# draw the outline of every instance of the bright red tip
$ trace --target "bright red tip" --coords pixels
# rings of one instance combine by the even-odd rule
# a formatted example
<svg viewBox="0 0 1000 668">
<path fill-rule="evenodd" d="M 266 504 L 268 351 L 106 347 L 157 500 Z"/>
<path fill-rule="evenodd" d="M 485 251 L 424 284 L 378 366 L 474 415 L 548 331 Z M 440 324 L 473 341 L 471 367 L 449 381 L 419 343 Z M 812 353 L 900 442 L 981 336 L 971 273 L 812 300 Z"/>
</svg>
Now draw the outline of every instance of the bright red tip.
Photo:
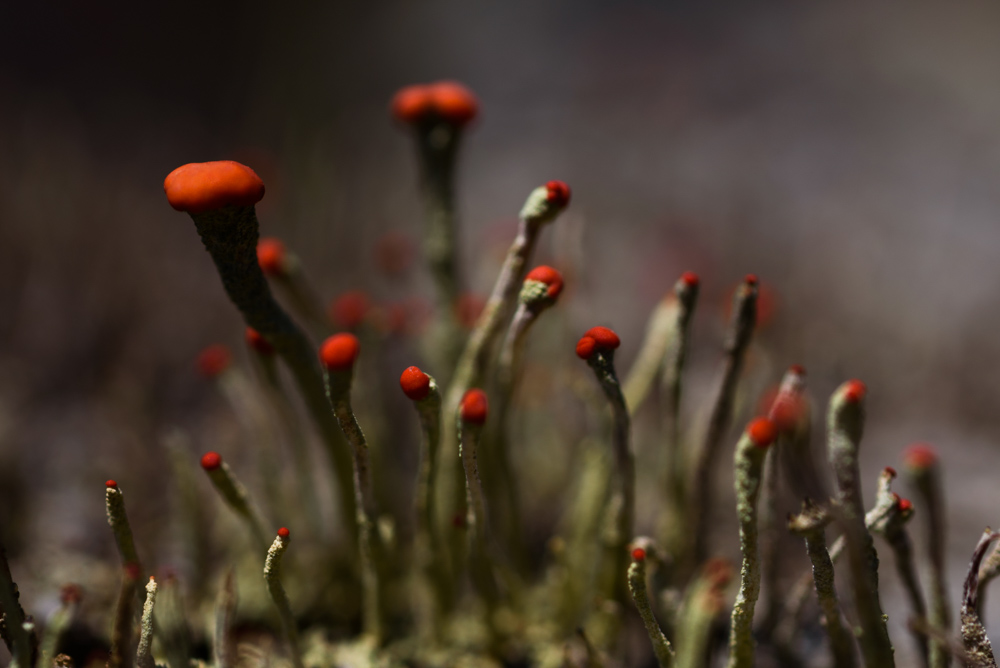
<svg viewBox="0 0 1000 668">
<path fill-rule="evenodd" d="M 561 181 L 552 180 L 546 183 L 546 187 L 547 193 L 546 198 L 549 203 L 562 208 L 567 206 L 571 197 L 571 191 L 568 185 Z"/>
<path fill-rule="evenodd" d="M 277 536 L 288 539 L 290 537 L 290 533 L 289 529 L 285 527 L 280 527 L 277 532 Z"/>
<path fill-rule="evenodd" d="M 114 480 L 110 480 L 110 479 L 106 481 L 106 488 L 115 489 L 117 489 L 118 485 L 116 481 Z"/>
<path fill-rule="evenodd" d="M 266 237 L 259 240 L 257 247 L 257 253 L 258 263 L 261 269 L 266 275 L 275 276 L 281 276 L 285 274 L 286 270 L 287 253 L 285 245 L 281 240 L 271 237 Z"/>
<path fill-rule="evenodd" d="M 360 352 L 360 343 L 355 335 L 348 333 L 338 333 L 326 339 L 320 349 L 320 358 L 324 366 L 331 371 L 346 371 L 352 368 Z"/>
<path fill-rule="evenodd" d="M 488 413 L 488 401 L 486 393 L 480 389 L 474 388 L 467 391 L 461 400 L 460 409 L 460 415 L 463 422 L 480 425 L 485 424 Z"/>
<path fill-rule="evenodd" d="M 267 356 L 273 355 L 275 351 L 274 348 L 258 331 L 251 327 L 247 327 L 245 334 L 245 338 L 248 346 L 253 350 L 262 355 Z"/>
<path fill-rule="evenodd" d="M 229 350 L 225 345 L 219 344 L 213 344 L 202 350 L 197 359 L 197 368 L 200 374 L 206 378 L 215 378 L 224 372 L 230 365 L 232 360 L 232 356 Z"/>
<path fill-rule="evenodd" d="M 892 478 L 893 478 L 897 477 L 897 473 L 895 469 L 894 468 L 890 466 L 886 466 L 883 470 L 883 472 L 890 476 Z"/>
<path fill-rule="evenodd" d="M 543 283 L 549 286 L 546 294 L 549 298 L 554 299 L 560 294 L 563 288 L 563 277 L 559 271 L 549 266 L 544 265 L 540 265 L 531 270 L 526 276 L 525 280 L 531 280 Z"/>
<path fill-rule="evenodd" d="M 844 385 L 844 399 L 851 403 L 858 403 L 865 398 L 867 391 L 866 384 L 859 380 L 849 380 Z"/>
<path fill-rule="evenodd" d="M 697 287 L 700 281 L 699 276 L 695 273 L 690 271 L 686 271 L 681 275 L 680 279 L 687 287 L 692 288 Z"/>
<path fill-rule="evenodd" d="M 265 190 L 263 182 L 251 168 L 230 160 L 202 163 L 190 163 L 177 168 L 168 175 L 164 182 L 164 190 L 171 206 L 176 210 L 196 214 L 203 213 L 229 206 L 252 206 L 263 198 Z"/>
<path fill-rule="evenodd" d="M 757 286 L 759 282 L 758 277 L 754 274 L 747 274 L 744 279 L 744 282 L 749 286 Z"/>
<path fill-rule="evenodd" d="M 897 508 L 900 512 L 904 513 L 912 510 L 913 506 L 912 502 L 908 499 L 904 498 L 899 499 L 897 504 Z"/>
<path fill-rule="evenodd" d="M 597 342 L 592 337 L 584 336 L 577 342 L 575 351 L 578 357 L 585 360 L 589 359 L 592 355 L 597 347 Z"/>
<path fill-rule="evenodd" d="M 598 326 L 588 330 L 585 335 L 595 340 L 599 348 L 607 350 L 612 350 L 617 349 L 620 345 L 620 339 L 616 333 L 609 328 Z"/>
<path fill-rule="evenodd" d="M 222 457 L 216 452 L 212 451 L 203 455 L 200 462 L 202 467 L 205 471 L 210 471 L 218 469 L 222 464 Z"/>
<path fill-rule="evenodd" d="M 400 378 L 400 385 L 405 395 L 413 401 L 419 401 L 427 397 L 430 392 L 430 377 L 416 366 L 411 366 L 403 371 Z"/>
<path fill-rule="evenodd" d="M 637 562 L 643 562 L 646 558 L 646 550 L 640 547 L 632 549 L 631 555 L 633 560 Z"/>
<path fill-rule="evenodd" d="M 337 326 L 350 330 L 356 330 L 364 321 L 370 309 L 370 301 L 366 293 L 360 290 L 352 290 L 342 294 L 333 301 L 330 306 L 330 317 Z"/>
<path fill-rule="evenodd" d="M 410 85 L 399 90 L 393 98 L 391 105 L 391 112 L 395 119 L 404 123 L 413 123 L 417 122 L 427 115 L 431 107 L 430 95 L 428 94 L 427 87 L 422 85 Z"/>
<path fill-rule="evenodd" d="M 767 448 L 775 439 L 778 432 L 777 428 L 774 423 L 769 418 L 755 418 L 747 427 L 746 432 L 755 445 L 760 448 Z"/>
<path fill-rule="evenodd" d="M 799 376 L 806 376 L 806 371 L 805 367 L 799 364 L 794 364 L 789 367 L 789 372 Z"/>
<path fill-rule="evenodd" d="M 426 85 L 414 85 L 405 87 L 396 93 L 391 104 L 392 115 L 398 120 L 405 123 L 418 123 L 435 116 L 455 126 L 463 126 L 473 120 L 478 115 L 478 102 L 473 94 L 461 84 L 449 81 L 442 81 Z"/>
<path fill-rule="evenodd" d="M 934 448 L 928 444 L 924 443 L 919 443 L 909 446 L 905 451 L 903 456 L 906 466 L 911 469 L 918 470 L 927 470 L 937 465 L 938 457 Z"/>
</svg>

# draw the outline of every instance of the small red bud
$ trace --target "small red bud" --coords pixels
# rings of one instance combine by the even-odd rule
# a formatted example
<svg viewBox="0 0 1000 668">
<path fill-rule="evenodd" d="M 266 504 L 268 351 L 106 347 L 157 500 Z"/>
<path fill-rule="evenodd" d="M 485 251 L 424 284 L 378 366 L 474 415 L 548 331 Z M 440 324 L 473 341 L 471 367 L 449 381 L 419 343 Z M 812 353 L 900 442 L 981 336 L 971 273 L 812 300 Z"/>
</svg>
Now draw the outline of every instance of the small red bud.
<svg viewBox="0 0 1000 668">
<path fill-rule="evenodd" d="M 600 349 L 607 350 L 612 350 L 617 349 L 620 345 L 620 340 L 617 334 L 609 328 L 597 326 L 590 329 L 585 333 L 585 336 L 592 338 Z"/>
<path fill-rule="evenodd" d="M 290 537 L 290 533 L 289 529 L 285 527 L 280 527 L 277 532 L 278 537 L 286 539 Z"/>
<path fill-rule="evenodd" d="M 353 290 L 342 294 L 331 303 L 329 312 L 332 320 L 338 326 L 350 330 L 355 330 L 363 323 L 370 309 L 370 301 L 365 291 Z"/>
<path fill-rule="evenodd" d="M 267 237 L 259 240 L 257 247 L 257 253 L 258 263 L 264 274 L 271 276 L 281 276 L 285 274 L 286 270 L 287 254 L 285 246 L 280 239 Z"/>
<path fill-rule="evenodd" d="M 643 562 L 646 558 L 646 550 L 640 547 L 637 547 L 632 550 L 631 555 L 633 560 L 637 562 Z"/>
<path fill-rule="evenodd" d="M 854 403 L 858 403 L 865 398 L 867 391 L 866 384 L 859 380 L 849 380 L 844 385 L 844 398 L 847 402 Z"/>
<path fill-rule="evenodd" d="M 745 284 L 752 287 L 756 287 L 758 285 L 759 281 L 758 277 L 754 274 L 747 274 L 744 279 Z"/>
<path fill-rule="evenodd" d="M 216 377 L 223 373 L 230 365 L 232 360 L 232 356 L 229 350 L 225 345 L 219 344 L 213 344 L 202 350 L 197 359 L 197 367 L 199 372 L 203 377 L 211 379 Z"/>
<path fill-rule="evenodd" d="M 247 327 L 245 334 L 245 338 L 248 346 L 257 353 L 264 356 L 271 356 L 275 352 L 274 348 L 258 331 L 251 327 Z"/>
<path fill-rule="evenodd" d="M 116 481 L 114 480 L 110 480 L 110 479 L 106 481 L 106 488 L 115 489 L 117 489 L 118 485 Z"/>
<path fill-rule="evenodd" d="M 889 475 L 892 478 L 896 478 L 897 474 L 896 470 L 892 467 L 890 466 L 886 466 L 883 470 L 885 474 Z"/>
<path fill-rule="evenodd" d="M 565 182 L 553 180 L 546 183 L 546 188 L 547 192 L 546 199 L 549 203 L 562 208 L 567 206 L 570 200 L 571 194 L 569 186 Z"/>
<path fill-rule="evenodd" d="M 360 345 L 357 337 L 349 333 L 338 333 L 325 340 L 320 349 L 320 357 L 323 364 L 329 371 L 346 371 L 352 368 L 360 352 Z"/>
<path fill-rule="evenodd" d="M 799 376 L 806 376 L 806 370 L 804 366 L 799 364 L 794 364 L 789 367 L 789 372 Z"/>
<path fill-rule="evenodd" d="M 391 111 L 396 120 L 405 123 L 414 123 L 419 121 L 429 113 L 431 106 L 431 101 L 426 86 L 420 85 L 411 85 L 400 89 L 393 98 L 391 105 Z"/>
<path fill-rule="evenodd" d="M 768 447 L 775 439 L 777 435 L 777 427 L 770 419 L 761 417 L 753 420 L 748 426 L 746 431 L 756 447 L 763 448 Z"/>
<path fill-rule="evenodd" d="M 912 502 L 908 499 L 904 498 L 900 498 L 897 504 L 897 508 L 900 512 L 904 513 L 912 510 L 913 506 Z"/>
<path fill-rule="evenodd" d="M 466 392 L 461 401 L 460 410 L 460 414 L 462 421 L 467 423 L 481 425 L 486 422 L 488 411 L 488 401 L 486 393 L 482 389 L 473 388 Z"/>
<path fill-rule="evenodd" d="M 222 464 L 222 457 L 216 452 L 212 451 L 203 455 L 201 459 L 201 466 L 206 471 L 210 471 L 218 469 Z"/>
<path fill-rule="evenodd" d="M 920 471 L 930 469 L 937 464 L 938 457 L 933 447 L 925 443 L 917 443 L 908 447 L 904 453 L 904 461 L 907 467 L 911 469 Z"/>
<path fill-rule="evenodd" d="M 545 265 L 541 265 L 531 270 L 526 276 L 525 280 L 530 280 L 540 282 L 549 286 L 546 294 L 549 298 L 554 299 L 560 294 L 563 288 L 563 278 L 560 272 L 551 267 Z"/>
<path fill-rule="evenodd" d="M 680 279 L 687 287 L 692 288 L 697 287 L 700 281 L 698 276 L 695 272 L 687 271 L 681 275 Z"/>
<path fill-rule="evenodd" d="M 411 366 L 403 371 L 400 378 L 400 385 L 405 395 L 413 401 L 419 401 L 427 397 L 430 392 L 430 377 L 416 366 Z"/>
<path fill-rule="evenodd" d="M 597 348 L 597 344 L 596 340 L 589 336 L 584 336 L 577 342 L 575 351 L 578 357 L 585 360 L 589 359 Z"/>
</svg>

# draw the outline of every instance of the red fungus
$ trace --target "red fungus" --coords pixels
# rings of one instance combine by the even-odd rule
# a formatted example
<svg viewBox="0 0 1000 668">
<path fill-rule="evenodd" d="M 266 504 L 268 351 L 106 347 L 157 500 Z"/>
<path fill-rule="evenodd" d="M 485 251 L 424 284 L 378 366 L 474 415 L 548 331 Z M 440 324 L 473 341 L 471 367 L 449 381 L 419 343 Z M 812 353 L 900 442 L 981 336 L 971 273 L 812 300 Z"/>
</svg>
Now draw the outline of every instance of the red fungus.
<svg viewBox="0 0 1000 668">
<path fill-rule="evenodd" d="M 403 371 L 400 378 L 400 385 L 405 395 L 412 400 L 419 401 L 427 397 L 430 392 L 430 377 L 416 366 L 411 366 Z"/>
<path fill-rule="evenodd" d="M 200 374 L 206 378 L 214 378 L 220 375 L 230 366 L 232 359 L 231 351 L 224 344 L 213 344 L 202 350 L 197 359 L 197 368 Z"/>
<path fill-rule="evenodd" d="M 806 370 L 804 366 L 799 364 L 794 364 L 789 367 L 789 372 L 799 376 L 806 376 Z"/>
<path fill-rule="evenodd" d="M 346 371 L 352 368 L 360 352 L 360 345 L 357 337 L 349 333 L 340 333 L 327 338 L 322 345 L 320 351 L 320 357 L 323 364 L 329 371 Z"/>
<path fill-rule="evenodd" d="M 257 253 L 258 263 L 261 269 L 266 275 L 273 276 L 281 276 L 286 273 L 287 255 L 286 247 L 282 241 L 276 238 L 270 237 L 260 238 L 257 247 Z"/>
<path fill-rule="evenodd" d="M 265 190 L 263 182 L 251 168 L 231 160 L 201 163 L 190 163 L 173 170 L 164 180 L 164 190 L 171 206 L 176 210 L 196 214 L 218 209 L 228 206 L 252 206 L 263 198 Z"/>
<path fill-rule="evenodd" d="M 218 469 L 222 464 L 222 457 L 216 452 L 212 451 L 203 455 L 200 462 L 202 467 L 205 471 L 210 471 Z"/>
<path fill-rule="evenodd" d="M 755 445 L 760 448 L 766 448 L 774 441 L 778 433 L 776 425 L 770 419 L 761 417 L 753 420 L 748 426 L 746 432 Z"/>
<path fill-rule="evenodd" d="M 844 384 L 844 398 L 847 402 L 854 403 L 858 403 L 864 399 L 867 392 L 867 388 L 864 382 L 855 379 L 848 381 Z"/>
<path fill-rule="evenodd" d="M 561 208 L 567 206 L 571 197 L 571 191 L 569 187 L 565 182 L 554 180 L 546 183 L 546 191 L 547 189 L 546 200 L 550 203 Z"/>
<path fill-rule="evenodd" d="M 563 288 L 563 277 L 559 271 L 549 266 L 541 265 L 531 270 L 526 276 L 525 280 L 530 280 L 545 283 L 548 287 L 546 294 L 549 298 L 554 299 L 560 294 Z"/>
<path fill-rule="evenodd" d="M 114 480 L 110 480 L 110 479 L 106 481 L 106 488 L 115 489 L 117 489 L 118 485 L 116 481 Z"/>
<path fill-rule="evenodd" d="M 289 529 L 285 527 L 278 528 L 277 535 L 280 537 L 286 539 L 290 537 L 290 533 Z"/>
<path fill-rule="evenodd" d="M 578 357 L 585 360 L 590 358 L 596 349 L 597 347 L 597 341 L 588 336 L 584 336 L 577 342 L 575 351 Z"/>
<path fill-rule="evenodd" d="M 274 348 L 258 331 L 251 327 L 247 327 L 245 334 L 245 338 L 249 347 L 258 353 L 265 356 L 273 355 L 275 351 Z"/>
<path fill-rule="evenodd" d="M 594 339 L 599 348 L 605 350 L 612 350 L 617 349 L 620 345 L 620 339 L 616 333 L 609 328 L 600 326 L 589 329 L 584 336 Z"/>
<path fill-rule="evenodd" d="M 687 287 L 691 288 L 698 287 L 700 280 L 697 274 L 691 271 L 686 271 L 681 275 L 680 279 Z"/>
<path fill-rule="evenodd" d="M 364 321 L 370 309 L 370 301 L 366 292 L 359 290 L 351 290 L 343 293 L 332 302 L 329 309 L 330 317 L 337 326 L 351 330 L 357 329 Z"/>
<path fill-rule="evenodd" d="M 913 506 L 912 502 L 908 499 L 904 498 L 900 498 L 897 504 L 897 508 L 899 512 L 904 513 L 912 510 Z"/>
<path fill-rule="evenodd" d="M 908 447 L 904 453 L 904 462 L 908 468 L 916 470 L 926 470 L 931 468 L 936 465 L 938 458 L 935 449 L 927 443 L 917 443 Z"/>
<path fill-rule="evenodd" d="M 461 400 L 460 409 L 460 414 L 462 421 L 467 423 L 481 425 L 486 422 L 488 411 L 488 401 L 486 393 L 480 389 L 474 388 L 467 391 Z"/>
<path fill-rule="evenodd" d="M 744 282 L 746 285 L 754 287 L 758 285 L 759 281 L 758 277 L 754 274 L 747 274 L 744 279 Z"/>
<path fill-rule="evenodd" d="M 646 558 L 646 550 L 640 547 L 637 547 L 632 550 L 631 555 L 633 560 L 637 562 L 643 562 Z"/>
<path fill-rule="evenodd" d="M 478 113 L 478 102 L 474 95 L 465 87 L 457 82 L 449 81 L 441 81 L 428 85 L 428 91 L 431 105 L 435 113 L 443 120 L 456 126 L 464 126 L 475 118 Z"/>
<path fill-rule="evenodd" d="M 883 472 L 893 478 L 897 477 L 897 473 L 895 469 L 894 468 L 890 466 L 886 466 L 883 470 Z"/>
<path fill-rule="evenodd" d="M 391 105 L 392 115 L 399 121 L 405 123 L 414 123 L 419 121 L 427 115 L 431 108 L 431 100 L 426 86 L 420 85 L 410 85 L 399 90 L 393 98 Z"/>
</svg>

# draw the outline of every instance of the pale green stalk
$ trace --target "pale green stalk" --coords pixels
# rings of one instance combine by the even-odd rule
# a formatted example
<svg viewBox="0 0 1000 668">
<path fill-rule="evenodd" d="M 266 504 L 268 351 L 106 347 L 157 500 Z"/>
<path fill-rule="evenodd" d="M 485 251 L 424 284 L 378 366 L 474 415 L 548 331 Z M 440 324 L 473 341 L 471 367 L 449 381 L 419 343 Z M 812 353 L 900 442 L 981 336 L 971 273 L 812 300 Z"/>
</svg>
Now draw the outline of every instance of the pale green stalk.
<svg viewBox="0 0 1000 668">
<path fill-rule="evenodd" d="M 634 558 L 628 569 L 627 580 L 630 593 L 642 619 L 654 650 L 654 654 L 660 668 L 670 668 L 673 664 L 674 653 L 669 641 L 664 634 L 654 615 L 650 604 L 646 580 L 646 565 L 645 554 L 639 559 Z"/>
<path fill-rule="evenodd" d="M 281 583 L 280 574 L 281 561 L 290 541 L 290 536 L 283 529 L 278 534 L 269 548 L 267 554 L 263 574 L 269 594 L 278 611 L 280 620 L 289 648 L 294 668 L 303 668 L 303 665 L 296 624 L 287 595 Z"/>
<path fill-rule="evenodd" d="M 157 582 L 151 576 L 145 588 L 146 594 L 140 625 L 140 637 L 137 650 L 136 659 L 137 668 L 157 668 L 152 655 L 152 647 L 154 628 L 154 617 L 153 613 L 157 591 Z"/>
</svg>

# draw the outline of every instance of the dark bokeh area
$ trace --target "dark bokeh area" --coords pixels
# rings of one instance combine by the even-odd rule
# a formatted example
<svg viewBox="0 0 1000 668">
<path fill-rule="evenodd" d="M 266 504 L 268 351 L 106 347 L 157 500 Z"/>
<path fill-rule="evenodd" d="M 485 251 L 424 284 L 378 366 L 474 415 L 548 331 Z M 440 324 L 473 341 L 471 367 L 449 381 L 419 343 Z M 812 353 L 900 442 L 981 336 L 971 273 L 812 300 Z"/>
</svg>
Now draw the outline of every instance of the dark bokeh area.
<svg viewBox="0 0 1000 668">
<path fill-rule="evenodd" d="M 1000 132 L 999 43 L 995 37 L 1000 8 L 986 3 L 951 5 L 929 2 L 715 4 L 640 2 L 525 2 L 488 6 L 457 2 L 317 3 L 21 3 L 7 8 L 0 29 L 0 516 L 0 535 L 15 556 L 50 550 L 113 557 L 96 483 L 118 476 L 148 490 L 134 511 L 142 525 L 167 511 L 162 435 L 180 426 L 205 450 L 213 437 L 234 439 L 217 392 L 192 370 L 199 349 L 219 339 L 241 350 L 242 327 L 188 218 L 170 209 L 160 188 L 165 174 L 185 162 L 232 158 L 254 167 L 268 186 L 258 211 L 264 234 L 278 234 L 298 253 L 323 296 L 360 287 L 387 301 L 430 295 L 429 280 L 389 281 L 376 268 L 372 251 L 386 232 L 419 238 L 421 213 L 412 143 L 386 112 L 394 90 L 413 82 L 456 78 L 477 93 L 483 113 L 463 145 L 459 193 L 468 286 L 486 292 L 524 196 L 536 185 L 557 177 L 573 186 L 572 208 L 542 249 L 542 258 L 581 257 L 577 290 L 562 308 L 573 332 L 606 323 L 623 335 L 622 365 L 633 358 L 650 310 L 685 269 L 700 273 L 704 288 L 696 325 L 695 389 L 713 372 L 727 293 L 746 272 L 758 273 L 776 308 L 763 333 L 757 382 L 774 382 L 791 362 L 806 365 L 819 415 L 831 389 L 848 377 L 864 378 L 872 393 L 863 463 L 869 482 L 912 441 L 934 442 L 945 461 L 952 588 L 957 596 L 963 571 L 982 526 L 996 523 L 1000 378 L 1000 229 Z M 417 346 L 402 343 L 400 370 Z"/>
</svg>

